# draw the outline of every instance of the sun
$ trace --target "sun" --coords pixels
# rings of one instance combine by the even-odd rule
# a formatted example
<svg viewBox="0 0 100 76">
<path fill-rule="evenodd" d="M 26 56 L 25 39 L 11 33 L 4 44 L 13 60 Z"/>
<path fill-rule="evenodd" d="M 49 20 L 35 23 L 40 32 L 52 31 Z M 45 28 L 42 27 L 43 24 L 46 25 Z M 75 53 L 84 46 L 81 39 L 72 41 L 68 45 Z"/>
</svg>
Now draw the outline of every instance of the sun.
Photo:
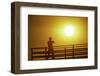
<svg viewBox="0 0 100 76">
<path fill-rule="evenodd" d="M 73 36 L 74 34 L 74 27 L 70 26 L 66 26 L 64 29 L 64 32 L 65 36 Z"/>
</svg>

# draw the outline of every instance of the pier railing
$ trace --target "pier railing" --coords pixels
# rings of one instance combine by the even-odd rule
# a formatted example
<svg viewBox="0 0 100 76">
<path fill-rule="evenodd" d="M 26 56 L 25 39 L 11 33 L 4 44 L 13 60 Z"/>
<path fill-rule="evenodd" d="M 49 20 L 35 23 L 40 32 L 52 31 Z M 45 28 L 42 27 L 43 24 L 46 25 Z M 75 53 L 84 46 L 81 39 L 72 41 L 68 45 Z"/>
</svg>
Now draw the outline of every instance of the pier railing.
<svg viewBox="0 0 100 76">
<path fill-rule="evenodd" d="M 68 59 L 81 58 L 87 58 L 88 56 L 88 47 L 87 49 L 88 45 L 86 44 L 77 44 L 73 45 L 64 45 L 56 46 L 52 47 L 54 48 L 53 52 L 54 52 L 54 59 Z M 48 60 L 52 59 L 52 57 L 53 55 L 48 55 L 49 51 L 48 53 L 48 48 L 46 47 L 39 47 L 35 48 L 31 48 L 31 60 Z"/>
</svg>

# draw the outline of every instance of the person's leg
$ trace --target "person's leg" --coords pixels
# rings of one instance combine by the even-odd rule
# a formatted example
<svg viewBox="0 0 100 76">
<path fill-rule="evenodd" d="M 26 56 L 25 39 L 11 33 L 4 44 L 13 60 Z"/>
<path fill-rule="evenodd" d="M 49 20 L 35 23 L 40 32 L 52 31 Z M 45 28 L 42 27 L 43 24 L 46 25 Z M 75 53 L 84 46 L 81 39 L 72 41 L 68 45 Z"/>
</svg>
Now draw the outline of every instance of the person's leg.
<svg viewBox="0 0 100 76">
<path fill-rule="evenodd" d="M 48 58 L 47 56 L 48 60 L 50 56 L 50 50 L 48 50 Z"/>
<path fill-rule="evenodd" d="M 55 59 L 54 52 L 52 49 L 52 59 Z"/>
</svg>

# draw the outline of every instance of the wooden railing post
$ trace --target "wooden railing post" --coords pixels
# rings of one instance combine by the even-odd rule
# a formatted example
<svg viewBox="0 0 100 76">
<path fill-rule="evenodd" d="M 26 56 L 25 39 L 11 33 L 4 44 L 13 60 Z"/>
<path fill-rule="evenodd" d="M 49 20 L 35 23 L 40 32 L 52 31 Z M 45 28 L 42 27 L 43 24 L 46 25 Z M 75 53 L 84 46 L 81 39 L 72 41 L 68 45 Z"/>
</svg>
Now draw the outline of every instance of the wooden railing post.
<svg viewBox="0 0 100 76">
<path fill-rule="evenodd" d="M 72 45 L 72 53 L 73 51 L 72 55 L 73 53 L 72 57 L 74 58 L 74 45 Z"/>
<path fill-rule="evenodd" d="M 66 58 L 66 47 L 64 50 L 65 56 L 65 60 Z"/>
<path fill-rule="evenodd" d="M 46 61 L 48 58 L 47 51 L 47 47 L 45 47 L 45 57 Z"/>
<path fill-rule="evenodd" d="M 31 60 L 33 60 L 33 48 L 31 48 L 31 55 L 30 53 L 31 56 Z"/>
</svg>

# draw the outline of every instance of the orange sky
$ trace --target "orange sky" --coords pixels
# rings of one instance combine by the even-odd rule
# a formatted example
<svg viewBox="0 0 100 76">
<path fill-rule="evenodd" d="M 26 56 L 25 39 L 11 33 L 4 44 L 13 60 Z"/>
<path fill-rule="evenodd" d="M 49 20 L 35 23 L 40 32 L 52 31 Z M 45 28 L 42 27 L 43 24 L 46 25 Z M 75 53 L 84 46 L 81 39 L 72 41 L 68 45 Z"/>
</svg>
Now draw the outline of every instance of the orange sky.
<svg viewBox="0 0 100 76">
<path fill-rule="evenodd" d="M 29 48 L 36 47 L 38 47 L 47 46 L 47 42 L 49 37 L 51 36 L 52 38 L 55 42 L 54 46 L 55 45 L 63 45 L 76 44 L 87 43 L 88 41 L 88 18 L 86 17 L 79 17 L 63 16 L 51 16 L 35 15 L 29 15 L 28 18 L 28 42 Z M 71 25 L 74 29 L 74 35 L 72 37 L 68 37 L 64 35 L 64 29 L 66 26 L 70 26 Z"/>
</svg>

